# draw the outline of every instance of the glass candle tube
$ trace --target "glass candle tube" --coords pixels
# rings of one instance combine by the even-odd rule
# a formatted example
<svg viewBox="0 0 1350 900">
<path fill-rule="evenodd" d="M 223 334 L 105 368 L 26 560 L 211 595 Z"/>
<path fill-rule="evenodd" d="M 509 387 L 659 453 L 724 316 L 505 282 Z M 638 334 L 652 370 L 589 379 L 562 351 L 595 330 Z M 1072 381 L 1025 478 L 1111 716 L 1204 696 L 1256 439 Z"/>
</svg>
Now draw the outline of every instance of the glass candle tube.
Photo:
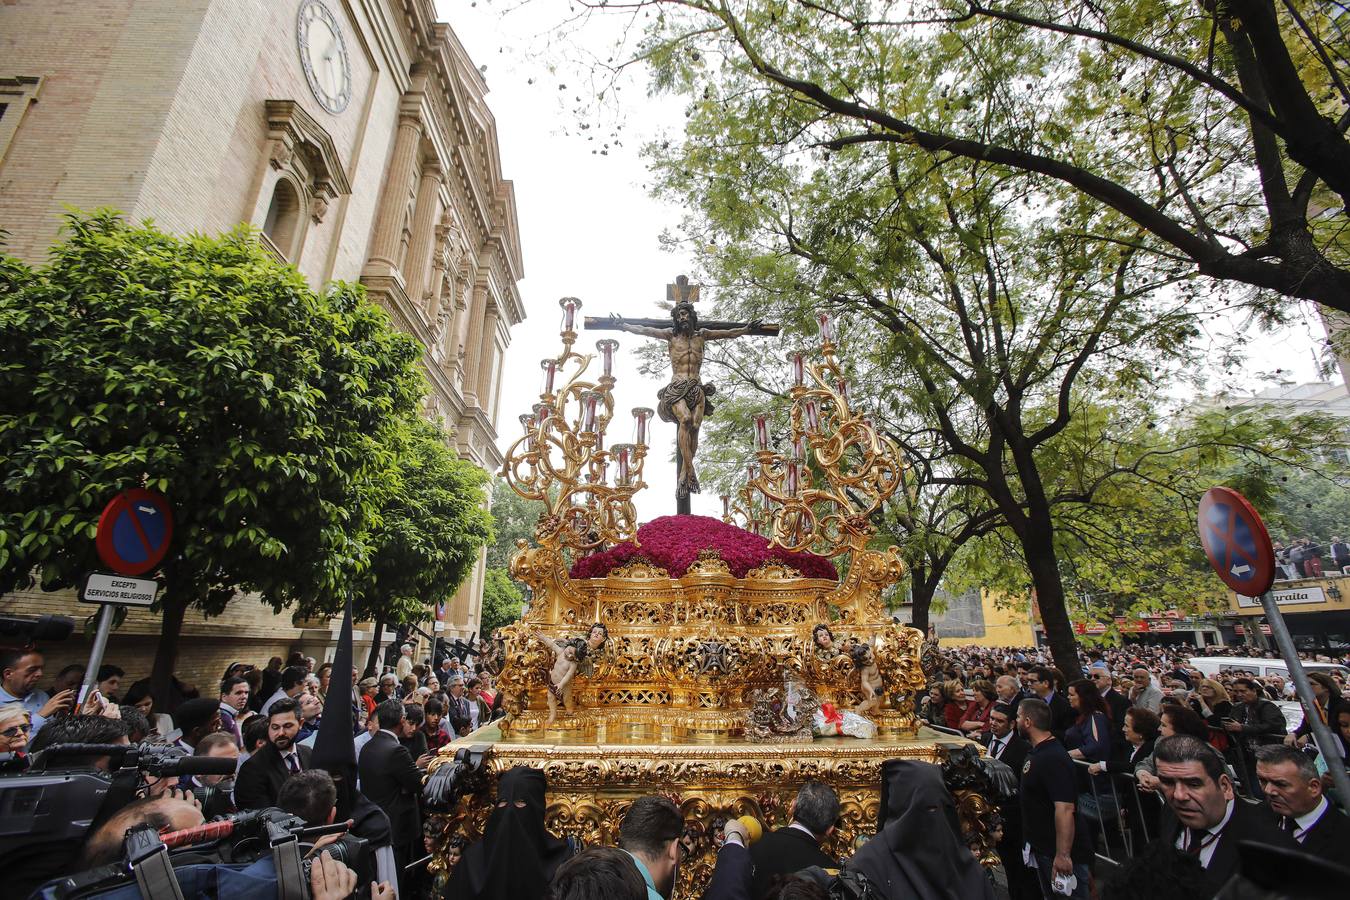
<svg viewBox="0 0 1350 900">
<path fill-rule="evenodd" d="M 819 408 L 816 400 L 809 400 L 804 403 L 804 408 L 807 430 L 813 433 L 818 432 L 820 428 L 819 415 Z"/>
<path fill-rule="evenodd" d="M 803 387 L 805 379 L 803 354 L 799 352 L 793 354 L 791 359 L 793 376 L 793 382 L 795 387 Z"/>
<path fill-rule="evenodd" d="M 595 432 L 596 419 L 599 396 L 595 391 L 585 391 L 580 394 L 581 412 L 580 431 L 585 432 Z"/>
<path fill-rule="evenodd" d="M 543 373 L 543 380 L 541 393 L 545 395 L 552 395 L 554 391 L 557 369 L 557 364 L 556 360 L 550 359 L 541 360 L 541 369 Z"/>
<path fill-rule="evenodd" d="M 620 444 L 614 446 L 614 453 L 617 469 L 617 479 L 616 483 L 620 486 L 628 486 L 631 482 L 631 458 L 633 447 L 628 444 Z"/>
<path fill-rule="evenodd" d="M 538 427 L 542 429 L 552 414 L 552 409 L 549 404 L 539 403 L 532 407 L 537 421 Z"/>
<path fill-rule="evenodd" d="M 611 339 L 602 339 L 595 344 L 601 355 L 602 367 L 602 375 L 608 377 L 613 377 L 613 368 L 614 352 L 619 346 L 618 341 Z"/>
<path fill-rule="evenodd" d="M 849 402 L 848 387 L 847 382 L 842 379 L 836 380 L 836 390 L 838 394 L 846 404 Z"/>
<path fill-rule="evenodd" d="M 561 333 L 574 332 L 576 324 L 576 315 L 582 304 L 579 299 L 572 297 L 565 297 L 560 299 L 559 305 L 563 312 L 561 327 Z"/>
<path fill-rule="evenodd" d="M 634 420 L 634 443 L 639 446 L 648 446 L 649 426 L 649 421 L 654 412 L 649 408 L 638 407 L 631 410 Z"/>
<path fill-rule="evenodd" d="M 768 414 L 758 414 L 754 416 L 755 442 L 756 449 L 762 451 L 768 449 L 769 443 L 769 437 Z"/>
<path fill-rule="evenodd" d="M 833 344 L 835 335 L 833 323 L 828 313 L 824 312 L 819 312 L 816 316 L 820 335 L 823 341 Z"/>
<path fill-rule="evenodd" d="M 786 468 L 786 491 L 789 496 L 797 496 L 799 489 L 798 466 L 797 462 L 788 461 Z"/>
<path fill-rule="evenodd" d="M 729 495 L 724 494 L 720 496 L 722 504 L 724 518 L 730 518 L 731 514 L 731 499 Z"/>
</svg>

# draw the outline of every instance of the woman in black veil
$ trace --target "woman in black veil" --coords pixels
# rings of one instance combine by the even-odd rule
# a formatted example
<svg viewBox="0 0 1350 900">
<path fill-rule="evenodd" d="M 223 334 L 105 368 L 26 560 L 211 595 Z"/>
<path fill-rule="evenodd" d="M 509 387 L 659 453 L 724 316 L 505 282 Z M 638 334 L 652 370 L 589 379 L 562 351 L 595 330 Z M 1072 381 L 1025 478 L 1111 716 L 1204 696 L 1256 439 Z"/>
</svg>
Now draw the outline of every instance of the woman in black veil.
<svg viewBox="0 0 1350 900">
<path fill-rule="evenodd" d="M 536 900 L 543 898 L 558 867 L 576 852 L 567 839 L 555 838 L 544 827 L 546 780 L 542 770 L 516 766 L 498 777 L 496 804 L 489 816 L 481 839 L 468 846 L 447 887 L 446 897 L 454 900 Z"/>
<path fill-rule="evenodd" d="M 881 895 L 889 900 L 994 900 L 992 885 L 962 838 L 954 802 L 943 782 L 939 766 L 913 760 L 891 760 L 883 765 L 879 831 L 846 865 L 849 869 L 861 872 Z"/>
</svg>

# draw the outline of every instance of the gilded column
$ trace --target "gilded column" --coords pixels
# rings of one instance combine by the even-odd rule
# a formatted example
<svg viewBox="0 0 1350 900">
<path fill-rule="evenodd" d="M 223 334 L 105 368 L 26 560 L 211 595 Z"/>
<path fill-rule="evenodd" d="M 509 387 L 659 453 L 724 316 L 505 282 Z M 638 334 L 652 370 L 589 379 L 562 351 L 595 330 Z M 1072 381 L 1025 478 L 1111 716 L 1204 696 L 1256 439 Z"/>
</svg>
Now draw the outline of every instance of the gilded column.
<svg viewBox="0 0 1350 900">
<path fill-rule="evenodd" d="M 425 307 L 428 290 L 428 276 L 433 252 L 438 249 L 436 245 L 437 231 L 436 225 L 440 211 L 439 193 L 443 183 L 443 172 L 438 162 L 429 161 L 424 163 L 417 193 L 414 215 L 412 242 L 404 275 L 406 290 L 409 299 L 419 307 Z M 431 316 L 434 322 L 434 312 Z"/>
<path fill-rule="evenodd" d="M 423 125 L 416 110 L 403 110 L 400 115 L 399 126 L 383 192 L 380 198 L 374 235 L 371 243 L 370 263 L 381 265 L 389 270 L 396 270 L 398 265 L 403 215 L 407 205 L 408 193 L 416 168 Z"/>
<path fill-rule="evenodd" d="M 464 345 L 465 349 L 462 367 L 462 394 L 467 405 L 477 405 L 477 393 L 483 336 L 489 303 L 487 286 L 483 284 L 475 284 L 473 288 L 473 301 L 467 313 L 467 333 Z M 495 324 L 495 309 L 493 315 Z"/>
</svg>

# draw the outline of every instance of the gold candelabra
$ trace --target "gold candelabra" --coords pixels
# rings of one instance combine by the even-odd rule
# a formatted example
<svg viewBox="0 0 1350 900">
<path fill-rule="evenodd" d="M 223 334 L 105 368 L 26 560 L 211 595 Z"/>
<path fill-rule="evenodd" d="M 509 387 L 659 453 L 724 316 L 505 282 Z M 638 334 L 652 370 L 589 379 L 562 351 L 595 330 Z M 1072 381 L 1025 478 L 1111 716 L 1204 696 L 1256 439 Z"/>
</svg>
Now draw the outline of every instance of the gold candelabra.
<svg viewBox="0 0 1350 900">
<path fill-rule="evenodd" d="M 724 519 L 733 520 L 733 512 L 740 514 L 747 529 L 762 533 L 766 530 L 772 542 L 791 551 L 812 550 L 827 556 L 862 549 L 875 529 L 869 519 L 902 485 L 903 469 L 899 447 L 878 431 L 872 420 L 850 406 L 847 379 L 836 358 L 833 324 L 826 312 L 817 315 L 822 341 L 820 362 L 808 362 L 801 352 L 791 356 L 794 382 L 791 392 L 789 452 L 785 455 L 772 447 L 768 412 L 754 416 L 756 462 L 748 467 L 746 485 L 739 491 L 737 504 L 724 495 Z"/>
<path fill-rule="evenodd" d="M 575 352 L 577 313 L 582 304 L 577 298 L 565 297 L 558 302 L 564 313 L 560 333 L 563 346 L 560 355 L 540 361 L 543 377 L 540 399 L 531 413 L 519 416 L 524 433 L 508 450 L 501 475 L 520 496 L 542 502 L 546 508 L 536 528 L 536 539 L 549 550 L 564 548 L 583 552 L 622 541 L 636 542 L 636 515 L 631 497 L 647 485 L 642 480 L 652 409 L 634 408 L 634 441 L 606 448 L 605 439 L 614 414 L 613 358 L 619 342 L 607 338 L 596 343 L 601 362 L 601 373 L 596 381 L 581 380 L 597 355 Z M 615 471 L 610 479 L 611 461 Z"/>
</svg>

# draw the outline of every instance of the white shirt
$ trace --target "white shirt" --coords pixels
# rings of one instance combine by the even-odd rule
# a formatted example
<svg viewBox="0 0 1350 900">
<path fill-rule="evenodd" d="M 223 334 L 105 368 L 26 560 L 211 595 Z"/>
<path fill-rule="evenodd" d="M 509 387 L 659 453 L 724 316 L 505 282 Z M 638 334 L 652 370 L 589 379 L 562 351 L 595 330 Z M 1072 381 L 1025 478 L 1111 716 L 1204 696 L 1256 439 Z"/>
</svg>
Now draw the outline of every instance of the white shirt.
<svg viewBox="0 0 1350 900">
<path fill-rule="evenodd" d="M 1002 754 L 1006 749 L 1012 737 L 1011 733 L 1001 738 L 991 733 L 989 748 L 989 754 L 991 758 L 1000 759 Z"/>
<path fill-rule="evenodd" d="M 1226 826 L 1231 818 L 1235 807 L 1235 800 L 1228 800 L 1225 814 L 1219 823 L 1206 830 L 1205 834 L 1214 834 L 1215 838 L 1207 841 L 1201 836 L 1203 845 L 1198 854 L 1198 858 L 1202 867 L 1207 869 L 1217 848 L 1218 836 Z M 1176 849 L 1186 850 L 1190 846 L 1191 828 L 1183 826 L 1180 830 L 1175 845 Z"/>
<path fill-rule="evenodd" d="M 1328 802 L 1324 796 L 1319 799 L 1319 804 L 1306 814 L 1295 818 L 1296 825 L 1293 836 L 1299 843 L 1303 843 L 1307 833 L 1319 820 L 1328 807 Z"/>
<path fill-rule="evenodd" d="M 289 696 L 283 689 L 279 689 L 262 704 L 260 712 L 265 718 L 268 714 L 268 711 L 272 703 L 280 699 L 286 698 Z"/>
<path fill-rule="evenodd" d="M 811 830 L 798 822 L 792 821 L 788 827 L 791 829 L 797 829 L 810 836 L 813 841 L 819 842 L 819 840 Z"/>
</svg>

